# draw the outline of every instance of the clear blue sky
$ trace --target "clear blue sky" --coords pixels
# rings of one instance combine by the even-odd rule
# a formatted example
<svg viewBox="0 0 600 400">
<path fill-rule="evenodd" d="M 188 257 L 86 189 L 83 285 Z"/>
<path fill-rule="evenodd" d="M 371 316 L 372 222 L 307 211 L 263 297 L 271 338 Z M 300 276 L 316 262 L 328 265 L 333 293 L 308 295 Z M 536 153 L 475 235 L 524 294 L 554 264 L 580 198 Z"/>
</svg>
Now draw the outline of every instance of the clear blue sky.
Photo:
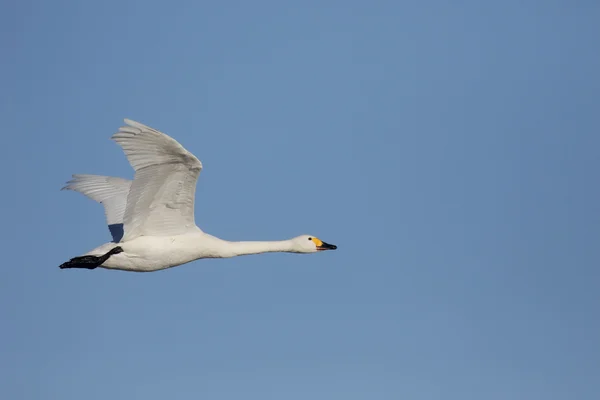
<svg viewBox="0 0 600 400">
<path fill-rule="evenodd" d="M 4 1 L 0 7 L 2 61 L 0 65 L 2 210 L 4 227 L 0 276 L 0 398 L 7 399 L 366 399 L 546 400 L 600 398 L 600 265 L 600 51 L 600 3 L 591 1 L 368 1 L 90 2 Z M 308 232 L 339 246 L 338 251 L 308 256 L 277 254 L 202 261 L 151 274 L 57 269 L 62 262 L 109 240 L 101 206 L 76 193 L 58 191 L 74 172 L 132 177 L 132 171 L 119 147 L 108 138 L 130 117 L 172 135 L 204 162 L 196 197 L 196 221 L 203 230 L 230 240 L 280 240 Z"/>
</svg>

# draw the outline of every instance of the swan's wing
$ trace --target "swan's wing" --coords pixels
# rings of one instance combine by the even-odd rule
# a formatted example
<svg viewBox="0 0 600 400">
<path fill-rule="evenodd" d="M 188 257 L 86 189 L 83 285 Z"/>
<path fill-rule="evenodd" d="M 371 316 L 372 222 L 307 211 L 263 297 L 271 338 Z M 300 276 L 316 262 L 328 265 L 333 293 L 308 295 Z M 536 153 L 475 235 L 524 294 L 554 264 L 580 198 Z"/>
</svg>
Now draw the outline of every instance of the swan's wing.
<svg viewBox="0 0 600 400">
<path fill-rule="evenodd" d="M 132 182 L 133 181 L 116 177 L 101 176 L 97 175 L 75 174 L 72 178 L 61 190 L 72 190 L 80 193 L 93 200 L 102 204 L 105 211 L 106 220 L 114 242 L 119 242 L 123 235 L 123 222 L 126 206 L 127 198 Z"/>
<path fill-rule="evenodd" d="M 194 219 L 194 203 L 196 183 L 202 167 L 201 162 L 176 141 L 163 133 L 137 122 L 125 119 L 126 126 L 122 127 L 112 137 L 123 149 L 135 172 L 134 180 L 128 195 L 124 219 L 124 228 L 125 234 L 122 241 L 128 241 L 140 236 L 167 236 L 180 234 L 197 229 Z"/>
</svg>

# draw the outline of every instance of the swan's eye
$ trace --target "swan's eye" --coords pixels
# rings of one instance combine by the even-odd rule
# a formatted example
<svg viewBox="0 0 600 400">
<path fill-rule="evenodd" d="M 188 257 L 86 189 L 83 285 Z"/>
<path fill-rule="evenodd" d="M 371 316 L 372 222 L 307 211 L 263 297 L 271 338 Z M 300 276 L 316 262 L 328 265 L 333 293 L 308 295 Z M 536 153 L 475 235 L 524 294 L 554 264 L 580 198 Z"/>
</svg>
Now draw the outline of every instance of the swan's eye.
<svg viewBox="0 0 600 400">
<path fill-rule="evenodd" d="M 312 241 L 312 238 L 310 237 L 307 239 L 310 241 Z"/>
</svg>

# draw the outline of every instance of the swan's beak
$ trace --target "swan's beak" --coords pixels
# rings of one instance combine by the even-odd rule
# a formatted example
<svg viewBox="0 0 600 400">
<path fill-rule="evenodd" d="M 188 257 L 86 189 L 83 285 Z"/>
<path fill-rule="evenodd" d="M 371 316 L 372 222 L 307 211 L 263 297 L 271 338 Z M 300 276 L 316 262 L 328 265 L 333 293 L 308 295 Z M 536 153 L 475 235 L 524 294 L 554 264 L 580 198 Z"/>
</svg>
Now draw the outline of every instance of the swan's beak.
<svg viewBox="0 0 600 400">
<path fill-rule="evenodd" d="M 321 243 L 318 247 L 317 245 L 317 250 L 321 251 L 328 250 L 333 250 L 337 249 L 337 246 L 335 245 L 329 244 L 325 242 L 321 242 Z"/>
</svg>

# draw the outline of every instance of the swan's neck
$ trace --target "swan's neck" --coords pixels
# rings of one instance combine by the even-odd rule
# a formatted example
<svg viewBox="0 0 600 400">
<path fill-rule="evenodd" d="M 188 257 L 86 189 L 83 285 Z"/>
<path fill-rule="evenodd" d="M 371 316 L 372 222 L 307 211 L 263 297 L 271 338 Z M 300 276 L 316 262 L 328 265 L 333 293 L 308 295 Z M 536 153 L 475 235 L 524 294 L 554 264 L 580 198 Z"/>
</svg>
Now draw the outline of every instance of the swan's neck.
<svg viewBox="0 0 600 400">
<path fill-rule="evenodd" d="M 244 255 L 258 254 L 270 252 L 293 252 L 291 241 L 287 240 L 281 241 L 246 241 L 234 242 L 224 241 L 223 252 L 223 257 L 232 257 Z"/>
</svg>

